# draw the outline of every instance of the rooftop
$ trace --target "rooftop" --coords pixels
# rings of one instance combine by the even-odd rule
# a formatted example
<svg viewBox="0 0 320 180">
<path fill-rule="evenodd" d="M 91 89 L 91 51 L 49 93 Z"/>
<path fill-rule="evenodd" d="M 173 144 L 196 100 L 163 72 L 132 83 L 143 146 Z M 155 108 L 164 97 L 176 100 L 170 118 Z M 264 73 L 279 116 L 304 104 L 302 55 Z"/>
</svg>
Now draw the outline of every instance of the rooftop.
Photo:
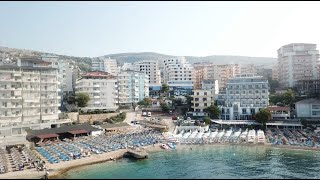
<svg viewBox="0 0 320 180">
<path fill-rule="evenodd" d="M 91 71 L 93 72 L 88 72 L 82 75 L 82 77 L 91 78 L 99 77 L 100 78 L 106 78 L 108 79 L 115 78 L 114 76 L 107 72 L 99 71 Z"/>
<path fill-rule="evenodd" d="M 310 98 L 308 99 L 306 99 L 296 102 L 296 104 L 306 103 L 311 104 L 320 104 L 320 99 Z"/>
</svg>

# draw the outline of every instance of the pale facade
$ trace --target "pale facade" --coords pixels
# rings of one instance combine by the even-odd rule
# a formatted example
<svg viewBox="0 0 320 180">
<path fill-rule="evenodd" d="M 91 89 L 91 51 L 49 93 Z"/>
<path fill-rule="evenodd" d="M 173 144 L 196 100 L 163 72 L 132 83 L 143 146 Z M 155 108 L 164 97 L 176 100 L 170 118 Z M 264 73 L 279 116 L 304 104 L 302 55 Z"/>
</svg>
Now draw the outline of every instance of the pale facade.
<svg viewBox="0 0 320 180">
<path fill-rule="evenodd" d="M 227 81 L 235 75 L 240 73 L 240 66 L 237 64 L 226 64 L 224 65 L 212 65 L 207 67 L 207 74 L 204 79 L 211 79 L 218 80 L 219 89 L 222 90 L 226 87 Z"/>
<path fill-rule="evenodd" d="M 165 60 L 164 61 L 164 71 L 163 76 L 164 74 L 164 82 L 166 83 L 172 88 L 176 87 L 188 89 L 192 90 L 194 86 L 195 76 L 193 67 L 188 63 L 184 57 L 179 57 L 181 58 L 176 58 Z"/>
<path fill-rule="evenodd" d="M 311 99 L 307 99 L 299 101 L 295 103 L 296 114 L 298 118 L 302 118 L 317 119 L 319 120 L 320 118 L 320 101 L 319 99 L 309 98 Z"/>
<path fill-rule="evenodd" d="M 133 66 L 134 66 L 133 70 L 139 71 L 144 73 L 148 75 L 149 77 L 149 84 L 153 86 L 154 85 L 161 85 L 161 76 L 160 72 L 159 65 L 158 61 L 154 60 L 144 60 L 136 62 L 135 62 Z"/>
<path fill-rule="evenodd" d="M 212 104 L 214 104 L 214 95 L 211 90 L 194 90 L 192 95 L 193 99 L 191 102 L 193 104 L 192 107 L 194 109 L 193 116 L 206 116 L 207 114 L 207 113 L 203 111 Z"/>
<path fill-rule="evenodd" d="M 118 85 L 119 99 L 118 101 L 119 105 L 132 105 L 132 103 L 136 103 L 144 99 L 145 98 L 149 97 L 149 84 L 148 75 L 145 74 L 141 72 L 137 71 L 125 70 L 127 71 L 121 71 L 118 75 Z"/>
<path fill-rule="evenodd" d="M 83 75 L 82 76 L 77 82 L 76 88 L 76 92 L 87 93 L 90 97 L 90 99 L 86 107 L 81 108 L 81 110 L 86 111 L 102 110 L 107 111 L 113 111 L 117 110 L 118 106 L 117 105 L 118 96 L 117 89 L 117 78 L 109 73 L 98 71 L 95 72 L 89 72 Z"/>
<path fill-rule="evenodd" d="M 269 103 L 269 85 L 268 80 L 260 76 L 255 76 L 252 74 L 239 74 L 233 78 L 228 81 L 227 85 L 226 92 L 222 94 L 222 93 L 218 95 L 218 101 L 223 102 L 223 105 L 220 106 L 222 111 L 221 116 L 222 119 L 231 120 L 248 120 L 252 119 L 254 114 L 255 114 L 262 108 L 268 107 Z"/>
<path fill-rule="evenodd" d="M 195 80 L 194 85 L 194 89 L 201 89 L 202 87 L 202 83 L 204 79 L 207 75 L 207 68 L 204 66 L 196 66 L 198 67 L 194 67 Z"/>
<path fill-rule="evenodd" d="M 95 71 L 101 71 L 110 73 L 112 75 L 116 76 L 119 72 L 119 70 L 117 66 L 117 61 L 115 59 L 111 59 L 109 56 L 108 58 L 103 56 L 101 57 L 93 58 L 92 61 L 92 70 Z"/>
<path fill-rule="evenodd" d="M 218 80 L 208 79 L 204 79 L 201 84 L 201 89 L 204 90 L 210 90 L 212 94 L 216 95 L 219 94 L 219 85 Z"/>
<path fill-rule="evenodd" d="M 284 87 L 294 87 L 299 80 L 314 80 L 319 78 L 317 68 L 319 61 L 319 52 L 317 49 L 317 45 L 315 44 L 296 43 L 292 43 L 281 47 L 278 51 L 278 69 L 279 74 L 278 74 L 280 85 Z"/>
<path fill-rule="evenodd" d="M 254 64 L 241 64 L 240 67 L 240 73 L 243 74 L 255 74 L 256 76 L 257 72 L 257 66 Z"/>
<path fill-rule="evenodd" d="M 29 58 L 13 59 L 4 59 L 0 60 L 0 126 L 1 124 L 0 130 L 1 134 L 6 136 L 24 134 L 26 133 L 25 129 L 35 129 L 50 128 L 54 126 L 58 126 L 62 123 L 67 123 L 71 120 L 59 120 L 59 116 L 60 110 L 59 111 L 61 97 L 57 94 L 60 91 L 59 86 L 57 64 L 50 61 L 45 61 L 37 57 L 27 57 Z"/>
</svg>

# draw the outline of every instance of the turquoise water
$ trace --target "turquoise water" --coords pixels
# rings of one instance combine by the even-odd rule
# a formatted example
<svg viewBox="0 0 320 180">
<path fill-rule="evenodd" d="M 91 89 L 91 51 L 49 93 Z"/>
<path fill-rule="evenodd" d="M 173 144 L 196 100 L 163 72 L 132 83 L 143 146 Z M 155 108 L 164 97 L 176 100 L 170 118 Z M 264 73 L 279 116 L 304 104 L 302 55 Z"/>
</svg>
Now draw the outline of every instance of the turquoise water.
<svg viewBox="0 0 320 180">
<path fill-rule="evenodd" d="M 60 178 L 74 179 L 72 178 L 87 179 L 112 178 L 132 178 L 136 179 L 159 178 L 173 179 L 186 178 L 193 178 L 191 179 L 203 178 L 283 178 L 287 179 L 292 178 L 320 178 L 320 152 L 316 151 L 291 150 L 285 149 L 279 149 L 261 146 L 231 146 L 201 146 L 179 150 L 169 150 L 172 152 L 159 152 L 151 153 L 148 159 L 144 160 L 131 160 L 125 158 L 116 162 L 108 162 L 75 169 L 67 172 Z"/>
</svg>

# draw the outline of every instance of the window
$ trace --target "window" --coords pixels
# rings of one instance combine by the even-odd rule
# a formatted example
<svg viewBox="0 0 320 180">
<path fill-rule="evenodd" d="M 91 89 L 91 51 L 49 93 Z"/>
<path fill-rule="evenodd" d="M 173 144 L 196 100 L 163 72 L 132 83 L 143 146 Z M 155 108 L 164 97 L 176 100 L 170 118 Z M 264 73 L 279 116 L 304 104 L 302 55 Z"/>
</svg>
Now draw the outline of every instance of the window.
<svg viewBox="0 0 320 180">
<path fill-rule="evenodd" d="M 247 114 L 247 109 L 245 108 L 242 109 L 242 114 Z"/>
<path fill-rule="evenodd" d="M 203 98 L 203 101 L 207 101 L 207 98 Z"/>
<path fill-rule="evenodd" d="M 199 95 L 199 92 L 197 92 L 197 95 Z"/>
<path fill-rule="evenodd" d="M 253 108 L 251 108 L 250 111 L 251 114 L 255 114 L 255 109 Z"/>
<path fill-rule="evenodd" d="M 204 106 L 207 107 L 207 103 L 204 103 Z"/>
<path fill-rule="evenodd" d="M 195 107 L 199 107 L 199 103 L 197 103 L 196 102 Z"/>
<path fill-rule="evenodd" d="M 199 98 L 195 98 L 195 101 L 199 101 Z"/>
<path fill-rule="evenodd" d="M 207 92 L 204 92 L 204 95 L 207 95 Z"/>
</svg>

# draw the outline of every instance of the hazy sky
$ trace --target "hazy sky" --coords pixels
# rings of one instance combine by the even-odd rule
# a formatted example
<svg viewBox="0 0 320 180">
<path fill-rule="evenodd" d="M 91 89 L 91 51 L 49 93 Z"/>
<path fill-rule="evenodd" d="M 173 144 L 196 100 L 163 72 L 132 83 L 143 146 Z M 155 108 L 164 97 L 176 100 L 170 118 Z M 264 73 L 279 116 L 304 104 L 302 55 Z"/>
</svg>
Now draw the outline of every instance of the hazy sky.
<svg viewBox="0 0 320 180">
<path fill-rule="evenodd" d="M 320 2 L 277 2 L 272 2 L 0 2 L 0 46 L 29 49 L 75 56 L 99 56 L 113 53 L 134 52 L 155 52 L 173 55 L 207 56 L 212 55 L 235 55 L 269 57 L 277 57 L 276 51 L 280 46 L 291 43 L 300 42 L 320 44 Z"/>
</svg>

